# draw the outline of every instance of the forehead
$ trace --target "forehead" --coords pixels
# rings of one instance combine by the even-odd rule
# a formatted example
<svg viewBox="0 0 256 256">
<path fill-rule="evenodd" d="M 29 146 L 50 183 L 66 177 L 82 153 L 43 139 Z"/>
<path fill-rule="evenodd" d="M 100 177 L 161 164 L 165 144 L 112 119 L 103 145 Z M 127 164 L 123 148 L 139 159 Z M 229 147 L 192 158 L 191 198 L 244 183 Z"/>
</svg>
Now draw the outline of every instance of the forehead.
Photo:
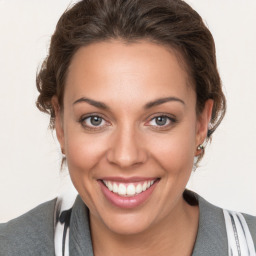
<svg viewBox="0 0 256 256">
<path fill-rule="evenodd" d="M 131 101 L 142 100 L 171 96 L 185 98 L 190 96 L 193 90 L 188 81 L 188 75 L 176 52 L 163 46 L 148 42 L 143 41 L 129 44 L 119 41 L 109 41 L 96 43 L 80 48 L 73 57 L 68 72 L 65 91 L 65 98 L 68 100 L 74 100 L 79 97 L 83 96 L 95 98 L 102 101 L 111 101 L 122 98 L 127 100 L 127 102 Z"/>
</svg>

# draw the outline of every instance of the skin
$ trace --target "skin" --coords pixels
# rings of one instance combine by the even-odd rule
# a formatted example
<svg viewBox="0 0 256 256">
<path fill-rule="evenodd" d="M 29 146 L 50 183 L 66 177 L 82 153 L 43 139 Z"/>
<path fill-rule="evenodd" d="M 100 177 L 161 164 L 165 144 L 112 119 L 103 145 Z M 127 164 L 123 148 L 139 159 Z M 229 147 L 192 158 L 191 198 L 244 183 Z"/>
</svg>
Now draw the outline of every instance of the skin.
<svg viewBox="0 0 256 256">
<path fill-rule="evenodd" d="M 75 187 L 90 211 L 90 220 L 94 252 L 95 256 L 108 255 L 177 255 L 191 255 L 196 237 L 198 227 L 199 211 L 197 206 L 191 206 L 183 199 L 182 194 L 190 176 L 193 164 L 194 156 L 199 154 L 197 146 L 203 142 L 206 136 L 208 124 L 211 116 L 213 101 L 208 100 L 202 113 L 197 117 L 196 112 L 196 96 L 185 69 L 177 58 L 177 54 L 163 46 L 145 41 L 129 44 L 115 40 L 105 42 L 95 43 L 79 49 L 73 57 L 68 72 L 64 96 L 64 108 L 60 110 L 57 99 L 53 97 L 52 101 L 56 115 L 56 131 L 59 142 L 66 155 L 70 175 Z M 129 209 L 119 208 L 111 204 L 104 196 L 99 185 L 99 179 L 112 176 L 128 178 L 132 177 L 159 178 L 160 180 L 150 197 L 140 206 Z M 82 98 L 88 98 L 106 105 L 108 109 L 103 109 L 98 106 L 94 106 L 85 101 L 73 103 Z M 102 121 L 99 126 L 93 125 L 89 116 L 93 114 L 103 117 Z M 178 99 L 164 102 L 145 108 L 148 103 L 167 97 Z M 156 118 L 163 115 L 171 117 L 166 119 L 166 124 L 160 125 L 156 122 Z"/>
</svg>

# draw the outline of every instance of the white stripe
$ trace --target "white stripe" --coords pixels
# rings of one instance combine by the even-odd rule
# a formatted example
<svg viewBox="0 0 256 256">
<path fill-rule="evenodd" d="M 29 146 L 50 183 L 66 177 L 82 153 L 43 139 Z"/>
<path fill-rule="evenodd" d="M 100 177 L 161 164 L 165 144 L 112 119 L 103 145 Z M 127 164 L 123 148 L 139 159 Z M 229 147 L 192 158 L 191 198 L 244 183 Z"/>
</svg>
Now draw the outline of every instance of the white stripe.
<svg viewBox="0 0 256 256">
<path fill-rule="evenodd" d="M 55 243 L 55 255 L 58 256 L 62 256 L 62 243 L 64 227 L 64 224 L 62 224 L 59 222 L 58 222 L 56 227 L 55 230 L 55 239 L 54 237 Z"/>
<path fill-rule="evenodd" d="M 227 210 L 223 210 L 225 221 L 227 234 L 228 242 L 228 248 L 229 256 L 239 256 L 236 243 L 234 234 L 233 227 L 229 213 Z"/>
<path fill-rule="evenodd" d="M 66 234 L 65 249 L 65 256 L 69 256 L 69 232 L 70 228 L 69 227 Z"/>
<path fill-rule="evenodd" d="M 240 245 L 241 251 L 241 255 L 250 255 L 249 252 L 249 251 L 245 235 L 243 230 L 243 226 L 242 228 L 241 223 L 238 218 L 237 214 L 234 212 L 232 212 L 232 214 L 234 218 L 238 234 Z"/>
<path fill-rule="evenodd" d="M 256 253 L 254 243 L 249 229 L 245 219 L 243 215 L 241 213 L 237 213 L 238 216 L 243 226 L 245 232 L 246 240 L 248 245 L 248 249 L 250 254 L 248 255 L 252 256 L 256 256 Z"/>
<path fill-rule="evenodd" d="M 254 245 L 248 226 L 242 214 L 236 212 L 225 210 L 223 210 L 226 227 L 227 234 L 228 240 L 228 246 L 229 256 L 240 256 L 238 255 L 245 256 L 256 256 Z M 231 220 L 231 216 L 233 217 L 235 225 L 235 228 L 234 228 Z M 239 242 L 239 248 L 237 245 L 238 240 Z M 241 253 L 242 254 L 240 254 L 239 249 L 240 247 Z M 236 230 L 237 232 L 234 231 Z"/>
<path fill-rule="evenodd" d="M 77 196 L 77 191 L 73 188 L 75 187 L 71 186 L 58 196 L 55 208 L 55 219 L 60 216 L 61 213 L 66 210 L 69 210 L 73 205 Z M 55 242 L 55 255 L 58 256 L 62 256 L 62 250 L 64 227 L 64 223 L 62 224 L 58 221 L 55 225 L 54 244 Z M 69 256 L 69 227 L 67 230 L 65 242 L 65 256 Z"/>
</svg>

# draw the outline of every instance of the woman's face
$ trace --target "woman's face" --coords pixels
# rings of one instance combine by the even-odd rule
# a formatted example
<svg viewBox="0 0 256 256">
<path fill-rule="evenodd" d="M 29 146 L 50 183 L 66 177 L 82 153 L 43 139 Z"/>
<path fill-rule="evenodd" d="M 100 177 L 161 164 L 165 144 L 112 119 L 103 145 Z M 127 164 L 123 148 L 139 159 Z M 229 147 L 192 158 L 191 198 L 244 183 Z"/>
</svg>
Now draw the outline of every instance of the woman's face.
<svg viewBox="0 0 256 256">
<path fill-rule="evenodd" d="M 181 213 L 186 203 L 182 200 L 182 194 L 190 176 L 194 157 L 197 153 L 197 146 L 204 141 L 211 112 L 212 102 L 208 101 L 204 110 L 200 116 L 196 117 L 196 95 L 189 82 L 187 74 L 174 53 L 164 47 L 145 41 L 138 43 L 128 44 L 118 41 L 110 41 L 91 44 L 79 49 L 72 59 L 68 72 L 64 97 L 64 104 L 63 113 L 58 112 L 56 99 L 53 99 L 56 112 L 56 129 L 58 138 L 66 156 L 71 178 L 80 195 L 90 210 L 90 217 L 91 223 L 119 234 L 131 234 L 146 231 L 164 223 L 167 219 Z"/>
</svg>

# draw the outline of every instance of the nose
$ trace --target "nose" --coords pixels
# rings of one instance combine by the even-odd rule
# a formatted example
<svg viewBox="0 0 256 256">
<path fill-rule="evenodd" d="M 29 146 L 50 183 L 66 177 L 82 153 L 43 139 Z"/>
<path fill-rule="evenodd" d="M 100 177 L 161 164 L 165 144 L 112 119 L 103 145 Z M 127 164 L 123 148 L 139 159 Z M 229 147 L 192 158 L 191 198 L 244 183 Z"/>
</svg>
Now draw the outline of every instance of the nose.
<svg viewBox="0 0 256 256">
<path fill-rule="evenodd" d="M 115 131 L 113 135 L 109 144 L 109 148 L 107 152 L 107 159 L 109 163 L 117 165 L 121 168 L 127 168 L 136 165 L 144 163 L 147 159 L 147 154 L 142 141 L 140 133 L 134 129 L 128 127 L 126 128 L 121 128 Z"/>
</svg>

